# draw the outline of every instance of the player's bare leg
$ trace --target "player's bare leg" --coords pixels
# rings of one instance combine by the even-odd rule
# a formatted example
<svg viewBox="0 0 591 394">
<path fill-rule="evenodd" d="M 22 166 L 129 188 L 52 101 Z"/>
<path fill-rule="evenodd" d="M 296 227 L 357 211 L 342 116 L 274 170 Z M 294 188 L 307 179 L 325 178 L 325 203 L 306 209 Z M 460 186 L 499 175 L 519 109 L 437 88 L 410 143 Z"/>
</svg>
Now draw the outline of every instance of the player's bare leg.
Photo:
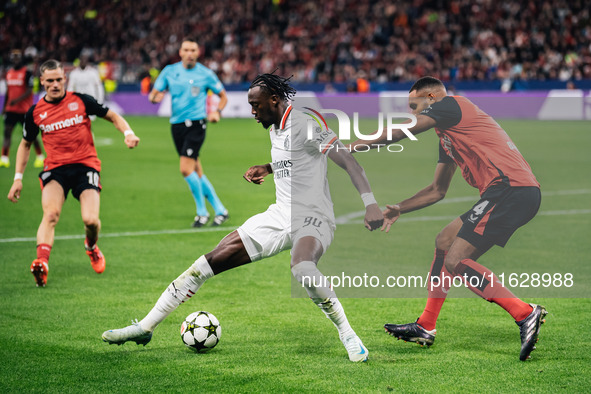
<svg viewBox="0 0 591 394">
<path fill-rule="evenodd" d="M 203 174 L 203 169 L 199 158 L 198 157 L 196 161 L 195 159 L 195 168 L 194 166 L 195 171 L 200 178 L 202 177 L 204 173 Z"/>
<path fill-rule="evenodd" d="M 435 241 L 436 247 L 441 250 L 448 251 L 453 243 L 456 239 L 457 235 L 463 224 L 462 220 L 458 217 L 451 222 L 445 227 L 442 230 L 436 237 Z"/>
<path fill-rule="evenodd" d="M 86 236 L 85 243 L 86 254 L 89 256 L 93 270 L 99 274 L 104 271 L 106 263 L 105 259 L 97 244 L 98 236 L 101 224 L 99 217 L 100 207 L 100 193 L 94 189 L 85 189 L 80 195 L 81 216 L 85 227 L 85 232 Z"/>
<path fill-rule="evenodd" d="M 183 177 L 185 177 L 191 174 L 191 173 L 195 172 L 196 163 L 196 159 L 191 158 L 186 156 L 180 156 L 179 163 L 179 169 Z"/>
<path fill-rule="evenodd" d="M 461 261 L 465 259 L 471 259 L 475 260 L 479 258 L 483 253 L 474 246 L 467 241 L 462 238 L 456 237 L 453 242 L 448 251 L 445 261 L 445 265 L 447 270 L 451 273 L 455 273 L 456 270 Z"/>
<path fill-rule="evenodd" d="M 209 216 L 205 204 L 205 198 L 200 178 L 197 172 L 195 171 L 197 160 L 186 156 L 180 156 L 179 168 L 182 175 L 189 187 L 191 193 L 195 201 L 196 207 L 196 215 L 192 227 L 201 227 L 209 221 Z"/>
<path fill-rule="evenodd" d="M 42 189 L 42 201 L 43 217 L 37 232 L 37 242 L 52 245 L 54 240 L 55 228 L 59 220 L 64 202 L 65 202 L 65 195 L 62 187 L 57 181 L 51 181 Z"/>
<path fill-rule="evenodd" d="M 494 302 L 503 308 L 514 318 L 516 323 L 520 328 L 521 343 L 520 360 L 525 361 L 535 348 L 540 328 L 547 313 L 543 306 L 525 303 L 514 295 L 511 291 L 502 286 L 495 274 L 487 268 L 474 261 L 486 251 L 480 251 L 466 240 L 458 237 L 452 245 L 445 261 L 446 268 L 455 275 L 463 277 L 467 286 L 471 291 L 490 302 Z"/>
<path fill-rule="evenodd" d="M 446 226 L 437 236 L 435 242 L 436 247 L 430 271 L 431 280 L 427 288 L 428 294 L 426 305 L 423 312 L 416 322 L 404 324 L 385 324 L 384 328 L 387 333 L 399 339 L 410 342 L 415 342 L 421 345 L 431 346 L 434 341 L 436 333 L 436 322 L 450 287 L 452 277 L 447 270 L 444 264 L 445 258 L 459 231 L 463 224 L 462 220 L 458 217 Z"/>
<path fill-rule="evenodd" d="M 195 170 L 201 182 L 201 186 L 204 196 L 210 203 L 214 209 L 215 215 L 212 225 L 215 226 L 219 226 L 228 220 L 228 212 L 217 195 L 213 186 L 205 174 L 199 158 L 195 162 Z"/>
<path fill-rule="evenodd" d="M 34 167 L 37 168 L 42 168 L 44 165 L 44 161 L 45 157 L 44 157 L 40 142 L 39 143 L 39 138 L 36 138 L 33 143 L 34 148 L 36 155 L 36 157 L 34 163 Z"/>
<path fill-rule="evenodd" d="M 153 330 L 171 313 L 180 305 L 192 297 L 206 280 L 223 271 L 252 262 L 237 231 L 234 231 L 222 239 L 213 251 L 205 255 L 200 256 L 189 268 L 173 281 L 162 294 L 150 312 L 139 322 L 132 322 L 130 326 L 120 329 L 105 331 L 102 336 L 103 341 L 113 344 L 122 344 L 128 341 L 133 341 L 139 344 L 147 344 L 151 339 Z"/>
<path fill-rule="evenodd" d="M 35 278 L 36 283 L 38 287 L 43 287 L 47 284 L 48 266 L 49 257 L 54 240 L 55 228 L 59 220 L 65 198 L 64 190 L 58 182 L 54 181 L 50 181 L 42 190 L 42 201 L 43 217 L 38 229 L 37 236 L 37 258 L 31 263 L 31 271 Z"/>
<path fill-rule="evenodd" d="M 240 236 L 238 231 L 233 231 L 225 236 L 216 247 L 211 252 L 206 254 L 205 257 L 211 267 L 212 271 L 216 275 L 222 272 L 252 262 Z"/>
<path fill-rule="evenodd" d="M 0 167 L 4 167 L 9 168 L 10 166 L 9 154 L 11 143 L 11 139 L 14 128 L 17 124 L 4 123 L 4 135 L 1 154 L 0 159 Z M 38 137 L 33 143 L 36 154 L 36 158 L 34 162 L 34 167 L 39 168 L 43 167 L 43 162 L 44 158 Z"/>
<path fill-rule="evenodd" d="M 4 123 L 4 132 L 2 150 L 0 158 L 0 167 L 3 167 L 10 168 L 9 151 L 11 144 L 11 138 L 14 125 L 10 124 Z"/>
<path fill-rule="evenodd" d="M 368 351 L 351 327 L 348 321 L 342 306 L 335 293 L 325 277 L 317 268 L 317 264 L 323 253 L 323 246 L 319 240 L 311 236 L 299 238 L 292 249 L 291 269 L 294 276 L 299 283 L 301 283 L 314 303 L 318 306 L 333 323 L 339 332 L 339 336 L 349 355 L 349 359 L 354 362 L 366 361 L 368 357 Z"/>
</svg>

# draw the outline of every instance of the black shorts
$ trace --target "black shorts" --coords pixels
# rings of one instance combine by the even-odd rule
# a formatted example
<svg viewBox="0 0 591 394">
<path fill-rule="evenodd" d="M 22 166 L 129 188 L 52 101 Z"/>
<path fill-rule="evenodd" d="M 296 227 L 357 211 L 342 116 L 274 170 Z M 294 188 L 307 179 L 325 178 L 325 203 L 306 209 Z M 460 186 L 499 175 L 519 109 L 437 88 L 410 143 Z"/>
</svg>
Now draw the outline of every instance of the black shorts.
<svg viewBox="0 0 591 394">
<path fill-rule="evenodd" d="M 66 199 L 70 189 L 74 198 L 79 199 L 81 193 L 87 189 L 93 189 L 99 192 L 101 191 L 102 187 L 100 183 L 100 173 L 95 169 L 79 164 L 72 164 L 55 168 L 51 170 L 41 172 L 39 176 L 42 188 L 53 180 L 57 181 L 63 188 Z"/>
<path fill-rule="evenodd" d="M 177 152 L 181 156 L 185 156 L 193 159 L 197 159 L 199 155 L 199 152 L 204 142 L 206 133 L 206 125 L 207 123 L 205 119 L 188 121 L 171 125 L 172 136 Z"/>
<path fill-rule="evenodd" d="M 17 124 L 17 123 L 24 124 L 25 114 L 16 113 L 12 112 L 6 112 L 4 116 L 4 124 L 9 126 L 13 126 Z"/>
<path fill-rule="evenodd" d="M 541 199 L 541 193 L 539 187 L 513 187 L 503 184 L 493 186 L 485 191 L 478 202 L 467 212 L 460 216 L 464 224 L 459 231 L 457 236 L 464 239 L 483 252 L 489 249 L 495 244 L 504 247 L 514 232 L 533 218 L 539 210 Z"/>
</svg>

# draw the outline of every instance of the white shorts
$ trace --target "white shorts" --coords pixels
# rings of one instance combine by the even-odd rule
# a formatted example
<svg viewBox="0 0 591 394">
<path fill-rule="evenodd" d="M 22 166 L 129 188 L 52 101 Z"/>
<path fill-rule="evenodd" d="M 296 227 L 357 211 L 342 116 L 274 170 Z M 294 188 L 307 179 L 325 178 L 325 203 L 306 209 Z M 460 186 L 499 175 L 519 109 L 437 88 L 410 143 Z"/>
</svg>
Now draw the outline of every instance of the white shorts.
<svg viewBox="0 0 591 394">
<path fill-rule="evenodd" d="M 319 240 L 325 253 L 333 240 L 335 225 L 322 216 L 311 212 L 309 216 L 304 216 L 292 219 L 290 210 L 282 209 L 276 204 L 272 204 L 266 211 L 250 218 L 241 226 L 237 230 L 252 262 L 275 255 L 282 251 L 291 249 L 297 240 L 306 236 L 311 236 Z"/>
</svg>

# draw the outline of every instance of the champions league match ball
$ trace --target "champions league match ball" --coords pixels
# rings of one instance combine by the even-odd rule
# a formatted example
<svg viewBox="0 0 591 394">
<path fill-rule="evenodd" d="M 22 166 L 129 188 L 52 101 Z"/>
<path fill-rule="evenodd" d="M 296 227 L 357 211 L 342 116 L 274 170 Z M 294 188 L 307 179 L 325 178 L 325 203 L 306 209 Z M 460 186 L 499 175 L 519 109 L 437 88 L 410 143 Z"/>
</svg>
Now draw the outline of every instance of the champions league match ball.
<svg viewBox="0 0 591 394">
<path fill-rule="evenodd" d="M 186 317 L 181 326 L 180 332 L 183 343 L 188 347 L 198 352 L 204 352 L 216 346 L 221 337 L 221 327 L 219 321 L 213 314 L 203 311 L 199 311 L 190 314 Z"/>
</svg>

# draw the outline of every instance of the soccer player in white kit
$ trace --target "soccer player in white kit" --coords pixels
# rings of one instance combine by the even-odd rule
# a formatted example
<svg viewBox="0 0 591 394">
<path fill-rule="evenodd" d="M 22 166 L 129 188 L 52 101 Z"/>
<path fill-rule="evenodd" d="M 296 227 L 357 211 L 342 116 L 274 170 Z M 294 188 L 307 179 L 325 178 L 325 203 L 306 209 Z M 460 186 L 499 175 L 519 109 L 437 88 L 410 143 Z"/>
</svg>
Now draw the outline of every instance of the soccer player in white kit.
<svg viewBox="0 0 591 394">
<path fill-rule="evenodd" d="M 294 276 L 305 289 L 312 300 L 336 326 L 341 340 L 352 362 L 367 361 L 368 351 L 349 324 L 343 308 L 330 285 L 317 267 L 317 263 L 332 242 L 335 225 L 334 215 L 327 180 L 327 156 L 347 172 L 366 206 L 365 225 L 369 230 L 379 229 L 383 222 L 383 215 L 374 198 L 368 181 L 362 168 L 330 129 L 314 128 L 312 138 L 308 136 L 307 115 L 294 109 L 288 101 L 296 93 L 286 79 L 273 74 L 258 75 L 252 83 L 248 92 L 248 100 L 255 118 L 266 129 L 272 126 L 270 130 L 272 163 L 253 166 L 243 176 L 249 182 L 261 184 L 266 176 L 273 173 L 276 186 L 276 203 L 271 205 L 266 211 L 250 218 L 240 227 L 223 238 L 213 251 L 198 258 L 193 265 L 171 283 L 145 318 L 125 328 L 107 331 L 102 334 L 103 340 L 111 344 L 122 344 L 130 340 L 145 345 L 151 340 L 153 329 L 182 303 L 192 297 L 207 279 L 226 270 L 274 255 L 284 250 L 291 249 L 291 269 Z"/>
<path fill-rule="evenodd" d="M 89 64 L 87 55 L 81 55 L 79 66 L 72 70 L 68 77 L 68 83 L 67 90 L 70 91 L 87 94 L 95 98 L 98 103 L 104 104 L 104 88 L 98 70 L 90 65 Z"/>
</svg>

